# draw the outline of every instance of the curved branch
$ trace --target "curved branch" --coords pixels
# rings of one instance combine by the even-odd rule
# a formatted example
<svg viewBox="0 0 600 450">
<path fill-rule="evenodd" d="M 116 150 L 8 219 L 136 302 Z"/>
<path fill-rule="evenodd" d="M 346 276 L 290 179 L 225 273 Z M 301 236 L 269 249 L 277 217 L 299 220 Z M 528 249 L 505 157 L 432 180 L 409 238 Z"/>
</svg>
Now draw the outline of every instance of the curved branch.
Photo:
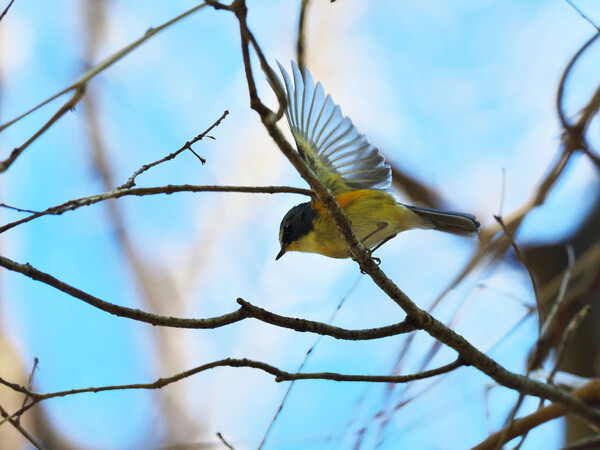
<svg viewBox="0 0 600 450">
<path fill-rule="evenodd" d="M 123 317 L 157 326 L 192 329 L 210 329 L 222 327 L 249 318 L 253 318 L 277 326 L 301 332 L 309 332 L 345 340 L 369 340 L 387 337 L 409 332 L 417 329 L 410 320 L 383 327 L 359 330 L 349 330 L 329 325 L 319 322 L 282 316 L 270 312 L 239 299 L 240 308 L 234 312 L 212 318 L 200 319 L 181 318 L 169 316 L 162 316 L 135 309 L 117 305 L 102 300 L 63 282 L 46 273 L 40 271 L 28 264 L 19 264 L 7 258 L 0 256 L 0 266 L 12 271 L 17 272 L 55 288 L 94 307 L 119 317 Z"/>
<path fill-rule="evenodd" d="M 319 322 L 312 321 L 304 319 L 292 318 L 278 315 L 253 305 L 241 299 L 236 300 L 248 316 L 273 325 L 292 329 L 301 332 L 311 332 L 317 334 L 330 336 L 337 339 L 350 340 L 369 340 L 382 338 L 410 332 L 418 328 L 408 319 L 393 325 L 369 329 L 355 330 L 349 330 Z"/>
<path fill-rule="evenodd" d="M 570 74 L 576 62 L 581 56 L 600 36 L 600 32 L 597 32 L 576 52 L 567 65 L 561 77 L 557 93 L 556 106 L 559 119 L 563 128 L 568 129 L 571 127 L 566 118 L 563 106 L 564 92 L 566 81 Z"/>
<path fill-rule="evenodd" d="M 306 35 L 305 30 L 306 18 L 310 1 L 311 0 L 302 0 L 301 4 L 301 8 L 299 16 L 298 28 L 297 43 L 296 51 L 297 57 L 297 62 L 300 69 L 304 74 L 306 62 L 305 49 Z"/>
<path fill-rule="evenodd" d="M 254 368 L 274 376 L 277 382 L 307 379 L 313 379 L 354 382 L 403 383 L 428 378 L 447 373 L 460 367 L 464 364 L 458 359 L 453 362 L 432 370 L 408 375 L 385 376 L 373 375 L 347 375 L 329 372 L 313 373 L 293 373 L 282 370 L 272 365 L 263 362 L 247 359 L 239 359 L 227 358 L 202 365 L 166 378 L 161 378 L 151 383 L 143 383 L 94 387 L 53 392 L 44 394 L 36 393 L 16 383 L 9 382 L 0 377 L 0 384 L 26 395 L 31 399 L 31 403 L 24 406 L 16 412 L 0 421 L 0 425 L 4 422 L 20 416 L 34 405 L 44 400 L 60 397 L 85 393 L 94 393 L 119 390 L 144 389 L 149 390 L 160 389 L 168 385 L 202 372 L 218 367 Z"/>
</svg>

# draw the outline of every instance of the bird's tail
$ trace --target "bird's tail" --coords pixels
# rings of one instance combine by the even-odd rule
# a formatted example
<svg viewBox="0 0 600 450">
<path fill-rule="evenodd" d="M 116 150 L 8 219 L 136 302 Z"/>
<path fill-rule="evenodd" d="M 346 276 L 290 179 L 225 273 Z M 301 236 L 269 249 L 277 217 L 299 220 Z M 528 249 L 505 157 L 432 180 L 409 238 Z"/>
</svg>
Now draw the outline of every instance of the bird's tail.
<svg viewBox="0 0 600 450">
<path fill-rule="evenodd" d="M 451 212 L 405 205 L 405 206 L 425 221 L 425 228 L 430 228 L 458 235 L 469 235 L 477 232 L 480 226 L 480 224 L 473 215 L 463 213 Z"/>
</svg>

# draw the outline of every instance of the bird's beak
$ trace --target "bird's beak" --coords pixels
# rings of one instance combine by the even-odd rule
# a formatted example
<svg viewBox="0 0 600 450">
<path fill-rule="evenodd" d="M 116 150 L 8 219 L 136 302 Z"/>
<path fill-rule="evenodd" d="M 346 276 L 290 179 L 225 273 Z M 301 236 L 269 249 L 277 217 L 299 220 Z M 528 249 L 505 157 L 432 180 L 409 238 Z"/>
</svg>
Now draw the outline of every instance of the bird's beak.
<svg viewBox="0 0 600 450">
<path fill-rule="evenodd" d="M 276 257 L 275 259 L 276 261 L 280 259 L 286 252 L 287 249 L 284 247 L 282 247 L 280 251 Z"/>
</svg>

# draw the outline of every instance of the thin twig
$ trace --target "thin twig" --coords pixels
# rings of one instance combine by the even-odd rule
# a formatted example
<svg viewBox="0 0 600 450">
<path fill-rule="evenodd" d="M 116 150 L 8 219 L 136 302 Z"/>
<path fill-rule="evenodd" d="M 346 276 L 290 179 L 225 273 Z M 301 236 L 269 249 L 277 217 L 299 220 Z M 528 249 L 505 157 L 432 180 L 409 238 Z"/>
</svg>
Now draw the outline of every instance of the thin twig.
<svg viewBox="0 0 600 450">
<path fill-rule="evenodd" d="M 217 432 L 216 435 L 223 444 L 228 448 L 232 450 L 235 450 L 233 446 L 227 442 L 227 441 L 220 432 Z"/>
<path fill-rule="evenodd" d="M 13 210 L 15 211 L 28 213 L 32 214 L 36 214 L 40 212 L 36 211 L 30 210 L 11 206 L 4 203 L 0 203 L 0 207 Z"/>
<path fill-rule="evenodd" d="M 437 209 L 444 209 L 444 205 L 447 203 L 441 194 L 416 178 L 391 161 L 387 161 L 391 168 L 392 176 L 392 184 L 403 191 L 413 202 L 426 207 Z"/>
<path fill-rule="evenodd" d="M 571 279 L 571 275 L 575 262 L 574 250 L 571 245 L 566 245 L 567 257 L 567 266 L 564 271 L 558 293 L 543 323 L 540 324 L 540 335 L 528 359 L 528 370 L 531 371 L 540 368 L 549 353 L 552 346 L 551 331 L 555 324 L 557 315 L 560 308 L 564 302 L 567 287 Z"/>
<path fill-rule="evenodd" d="M 116 199 L 128 196 L 143 196 L 161 194 L 171 194 L 181 192 L 223 192 L 276 194 L 277 193 L 290 193 L 314 196 L 313 192 L 306 189 L 283 186 L 228 186 L 206 185 L 202 186 L 190 185 L 168 185 L 157 187 L 136 188 L 121 190 L 116 190 L 68 201 L 62 204 L 51 207 L 43 211 L 35 213 L 22 219 L 0 226 L 0 234 L 22 224 L 46 215 L 60 215 L 66 212 L 111 199 Z"/>
<path fill-rule="evenodd" d="M 586 15 L 582 12 L 580 8 L 579 8 L 570 0 L 566 0 L 569 5 L 584 19 L 589 23 L 597 30 L 600 32 L 600 28 Z"/>
<path fill-rule="evenodd" d="M 559 87 L 557 91 L 556 104 L 557 113 L 562 126 L 564 129 L 568 129 L 572 127 L 566 118 L 566 115 L 564 111 L 564 96 L 566 81 L 570 75 L 575 64 L 585 52 L 600 36 L 600 32 L 593 35 L 573 56 L 565 68 L 563 72 L 559 83 Z M 589 121 L 589 116 L 591 116 L 595 113 L 590 105 L 594 104 L 594 96 L 586 108 L 583 109 L 584 114 L 579 118 L 578 122 L 584 123 Z"/>
<path fill-rule="evenodd" d="M 599 156 L 590 149 L 588 144 L 585 142 L 582 143 L 582 148 L 581 148 L 583 152 L 591 161 L 596 167 L 599 171 L 600 169 L 600 156 Z"/>
<path fill-rule="evenodd" d="M 568 285 L 571 279 L 571 275 L 575 262 L 575 257 L 574 250 L 572 245 L 566 245 L 567 259 L 567 266 L 564 271 L 560 287 L 557 295 L 556 302 L 548 314 L 548 316 L 541 327 L 541 335 L 546 334 L 554 321 L 555 317 L 560 305 L 564 299 Z"/>
<path fill-rule="evenodd" d="M 493 217 L 500 226 L 507 237 L 517 256 L 527 271 L 533 288 L 536 304 L 540 304 L 539 290 L 539 286 L 533 270 L 526 260 L 525 256 L 517 245 L 515 240 L 513 236 L 509 231 L 503 221 L 501 217 L 494 215 Z"/>
<path fill-rule="evenodd" d="M 135 186 L 135 178 L 144 172 L 155 166 L 165 162 L 174 158 L 182 152 L 189 149 L 191 151 L 199 158 L 202 164 L 203 164 L 207 161 L 198 155 L 192 150 L 191 146 L 195 143 L 201 140 L 213 129 L 218 126 L 229 113 L 227 109 L 218 120 L 213 123 L 210 127 L 190 141 L 186 142 L 180 149 L 168 155 L 163 158 L 143 166 L 134 173 L 127 181 L 116 189 L 127 189 Z"/>
<path fill-rule="evenodd" d="M 28 389 L 31 389 L 32 387 L 33 378 L 36 370 L 38 367 L 39 360 L 36 356 L 34 359 L 34 363 L 28 380 Z M 29 399 L 29 395 L 25 395 L 21 407 L 24 407 Z M 18 418 L 17 421 L 19 420 Z"/>
</svg>

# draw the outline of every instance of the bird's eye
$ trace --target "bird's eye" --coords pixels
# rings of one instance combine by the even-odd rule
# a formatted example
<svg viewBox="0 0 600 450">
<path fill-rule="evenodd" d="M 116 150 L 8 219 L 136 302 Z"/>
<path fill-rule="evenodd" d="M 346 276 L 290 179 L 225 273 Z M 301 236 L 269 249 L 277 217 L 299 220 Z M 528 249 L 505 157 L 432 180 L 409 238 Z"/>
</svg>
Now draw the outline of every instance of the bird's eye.
<svg viewBox="0 0 600 450">
<path fill-rule="evenodd" d="M 291 229 L 291 225 L 290 223 L 286 223 L 284 226 L 284 232 L 289 232 Z"/>
</svg>

